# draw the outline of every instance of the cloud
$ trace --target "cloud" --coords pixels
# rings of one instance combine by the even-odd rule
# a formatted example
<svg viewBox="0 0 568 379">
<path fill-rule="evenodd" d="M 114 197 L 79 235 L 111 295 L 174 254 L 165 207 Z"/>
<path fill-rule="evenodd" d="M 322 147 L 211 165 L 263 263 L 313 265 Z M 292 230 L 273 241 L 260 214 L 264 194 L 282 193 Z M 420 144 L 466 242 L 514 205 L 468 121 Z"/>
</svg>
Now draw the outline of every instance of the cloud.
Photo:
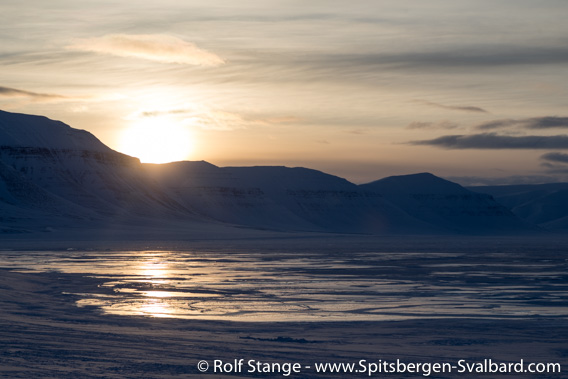
<svg viewBox="0 0 568 379">
<path fill-rule="evenodd" d="M 215 109 L 212 109 L 202 105 L 193 104 L 169 109 L 144 110 L 138 111 L 126 117 L 130 120 L 138 120 L 144 118 L 158 117 L 163 118 L 173 117 L 184 124 L 190 126 L 195 126 L 205 130 L 230 131 L 232 130 L 245 129 L 252 126 L 265 126 L 287 124 L 294 123 L 302 120 L 292 116 L 279 116 L 259 118 L 242 115 L 238 113 Z"/>
<path fill-rule="evenodd" d="M 544 162 L 540 165 L 545 168 L 546 168 L 546 172 L 554 174 L 568 174 L 568 167 L 565 163 L 558 164 L 546 162 Z M 568 181 L 568 177 L 567 179 L 564 181 Z"/>
<path fill-rule="evenodd" d="M 434 122 L 413 122 L 409 124 L 406 128 L 409 129 L 453 129 L 458 127 L 459 125 L 450 121 L 444 120 L 445 121 Z"/>
<path fill-rule="evenodd" d="M 499 120 L 496 120 L 485 122 L 476 126 L 476 129 L 484 130 L 488 130 L 507 127 L 510 127 L 518 124 L 518 120 L 508 119 L 503 119 Z"/>
<path fill-rule="evenodd" d="M 134 120 L 146 118 L 166 118 L 173 117 L 184 124 L 190 126 L 195 126 L 205 130 L 218 130 L 225 131 L 241 129 L 245 129 L 250 122 L 237 113 L 228 112 L 219 110 L 214 110 L 201 105 L 192 105 L 190 106 L 170 109 L 146 110 L 136 112 L 127 117 L 127 119 Z"/>
<path fill-rule="evenodd" d="M 266 126 L 291 123 L 298 121 L 300 119 L 293 117 L 277 117 L 261 118 L 247 117 L 236 113 L 217 110 L 210 110 L 191 117 L 184 120 L 185 123 L 194 125 L 206 130 L 217 130 L 226 131 L 242 129 L 246 129 L 252 126 Z"/>
<path fill-rule="evenodd" d="M 480 186 L 514 185 L 533 184 L 553 183 L 557 182 L 564 181 L 564 177 L 553 176 L 549 175 L 513 175 L 515 176 L 499 177 L 489 177 L 467 176 L 451 176 L 445 177 L 445 179 L 458 183 L 463 186 L 473 186 L 471 187 Z M 474 191 L 478 191 L 483 193 L 483 189 L 470 188 Z"/>
<path fill-rule="evenodd" d="M 67 100 L 71 98 L 65 96 L 54 94 L 39 93 L 0 86 L 0 98 L 28 98 L 35 101 L 46 101 L 63 100 Z"/>
<path fill-rule="evenodd" d="M 543 160 L 551 162 L 560 163 L 564 163 L 568 164 L 568 154 L 553 152 L 554 153 L 549 153 L 545 154 L 540 157 Z"/>
<path fill-rule="evenodd" d="M 302 119 L 297 117 L 291 116 L 284 116 L 280 117 L 271 117 L 258 120 L 269 124 L 283 124 L 294 123 L 302 121 Z"/>
<path fill-rule="evenodd" d="M 364 135 L 369 133 L 369 131 L 368 129 L 360 128 L 354 128 L 346 131 L 346 133 L 357 135 Z"/>
<path fill-rule="evenodd" d="M 483 113 L 489 113 L 488 111 L 482 108 L 474 106 L 451 106 L 437 103 L 424 100 L 414 100 L 413 102 L 421 104 L 439 108 L 443 109 L 468 112 Z"/>
<path fill-rule="evenodd" d="M 132 57 L 167 63 L 187 64 L 201 66 L 217 66 L 225 63 L 224 60 L 215 54 L 200 48 L 193 44 L 173 36 L 160 34 L 127 35 L 125 34 L 113 34 L 96 38 L 82 39 L 78 40 L 67 48 L 71 49 L 126 57 Z"/>
<path fill-rule="evenodd" d="M 210 110 L 205 113 L 193 116 L 185 119 L 184 122 L 189 125 L 193 125 L 205 130 L 229 131 L 241 129 L 245 129 L 250 125 L 250 121 L 247 120 L 240 115 L 235 113 L 216 110 Z"/>
<path fill-rule="evenodd" d="M 409 144 L 416 145 L 425 145 L 438 147 L 448 149 L 568 149 L 568 135 L 544 136 L 505 136 L 492 133 L 482 133 L 484 134 L 466 135 L 449 135 L 429 140 L 410 141 Z"/>
<path fill-rule="evenodd" d="M 490 121 L 477 125 L 476 128 L 482 130 L 488 130 L 511 127 L 519 127 L 527 129 L 536 129 L 559 128 L 568 128 L 568 117 L 547 116 L 541 117 L 522 119 L 517 120 L 513 119 L 503 119 Z"/>
<path fill-rule="evenodd" d="M 515 47 L 499 45 L 481 45 L 479 46 L 470 46 L 461 49 L 457 48 L 436 51 L 401 53 L 387 55 L 371 54 L 353 58 L 361 63 L 384 63 L 393 64 L 404 67 L 441 68 L 475 67 L 479 68 L 486 67 L 555 64 L 568 64 L 568 48 L 564 46 L 553 46 L 549 47 L 535 46 L 521 46 Z"/>
<path fill-rule="evenodd" d="M 192 111 L 188 109 L 172 109 L 170 110 L 164 110 L 144 111 L 139 113 L 140 118 L 141 117 L 155 117 L 169 115 L 184 114 L 191 113 Z"/>
<path fill-rule="evenodd" d="M 394 87 L 405 81 L 426 88 L 432 86 L 454 90 L 456 81 L 467 84 L 472 92 L 476 88 L 495 88 L 504 77 L 502 70 L 508 69 L 508 77 L 516 77 L 525 66 L 556 65 L 562 67 L 568 63 L 568 48 L 563 46 L 546 48 L 532 47 L 507 48 L 507 46 L 482 45 L 465 47 L 449 46 L 445 49 L 432 51 L 425 47 L 412 52 L 391 50 L 362 49 L 357 52 L 343 49 L 333 51 L 316 49 L 305 54 L 295 51 L 288 52 L 271 46 L 263 49 L 249 50 L 246 59 L 236 59 L 234 64 L 242 64 L 248 72 L 254 71 L 254 81 L 286 82 L 295 81 L 315 83 L 339 82 L 351 85 L 358 83 L 369 85 L 373 83 L 382 87 Z M 426 102 L 425 105 L 445 109 L 449 111 L 482 115 L 489 114 L 490 110 L 471 104 L 443 104 Z M 222 80 L 243 80 L 243 69 L 224 73 Z M 479 69 L 487 76 L 499 75 L 493 79 L 478 83 L 475 79 L 480 73 Z M 452 75 L 457 73 L 468 73 L 460 77 Z M 494 91 L 504 91 L 503 86 Z"/>
<path fill-rule="evenodd" d="M 315 72 L 319 72 L 322 77 L 337 75 L 339 79 L 346 75 L 350 78 L 355 77 L 366 79 L 370 77 L 381 77 L 379 73 L 400 71 L 405 72 L 417 72 L 421 74 L 434 71 L 444 73 L 477 70 L 482 70 L 508 68 L 512 69 L 521 66 L 564 65 L 568 64 L 568 46 L 548 47 L 522 46 L 513 49 L 509 46 L 481 45 L 477 46 L 459 47 L 453 46 L 443 50 L 404 52 L 391 51 L 387 52 L 366 51 L 358 53 L 346 54 L 342 52 L 314 52 L 301 56 L 295 55 L 285 56 L 277 54 L 258 57 L 265 63 L 277 64 L 287 68 L 294 67 L 298 70 Z M 460 105 L 456 106 L 427 102 L 422 104 L 458 111 L 484 113 L 490 113 L 483 108 L 469 105 Z"/>
</svg>

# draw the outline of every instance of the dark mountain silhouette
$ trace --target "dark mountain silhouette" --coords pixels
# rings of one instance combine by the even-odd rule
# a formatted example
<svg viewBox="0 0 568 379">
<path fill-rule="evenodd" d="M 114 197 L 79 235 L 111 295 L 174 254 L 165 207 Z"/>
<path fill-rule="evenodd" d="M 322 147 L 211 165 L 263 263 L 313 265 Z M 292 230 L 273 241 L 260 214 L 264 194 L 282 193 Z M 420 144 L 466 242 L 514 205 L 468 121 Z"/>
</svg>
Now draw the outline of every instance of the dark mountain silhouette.
<svg viewBox="0 0 568 379">
<path fill-rule="evenodd" d="M 379 234 L 487 234 L 524 232 L 536 229 L 487 195 L 474 192 L 431 174 L 420 174 L 390 177 L 359 186 L 341 178 L 312 169 L 280 167 L 218 167 L 206 162 L 177 162 L 161 165 L 141 164 L 138 159 L 117 152 L 107 147 L 90 133 L 47 118 L 0 111 L 0 225 L 4 232 L 39 230 L 53 226 L 74 229 L 121 222 L 148 227 L 174 222 L 187 228 L 189 233 L 195 225 L 227 225 L 271 230 Z"/>
</svg>

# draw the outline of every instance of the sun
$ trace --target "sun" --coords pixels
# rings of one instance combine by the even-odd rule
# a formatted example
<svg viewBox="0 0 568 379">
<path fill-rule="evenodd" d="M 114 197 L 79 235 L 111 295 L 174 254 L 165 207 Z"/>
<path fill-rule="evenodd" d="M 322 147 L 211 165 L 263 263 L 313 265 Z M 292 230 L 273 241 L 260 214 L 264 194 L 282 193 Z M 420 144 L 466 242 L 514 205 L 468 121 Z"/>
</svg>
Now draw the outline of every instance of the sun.
<svg viewBox="0 0 568 379">
<path fill-rule="evenodd" d="M 166 163 L 176 161 L 187 160 L 193 149 L 193 140 L 191 134 L 186 127 L 177 124 L 166 118 L 153 117 L 140 121 L 124 130 L 121 134 L 119 143 L 121 152 L 138 158 L 144 163 Z"/>
</svg>

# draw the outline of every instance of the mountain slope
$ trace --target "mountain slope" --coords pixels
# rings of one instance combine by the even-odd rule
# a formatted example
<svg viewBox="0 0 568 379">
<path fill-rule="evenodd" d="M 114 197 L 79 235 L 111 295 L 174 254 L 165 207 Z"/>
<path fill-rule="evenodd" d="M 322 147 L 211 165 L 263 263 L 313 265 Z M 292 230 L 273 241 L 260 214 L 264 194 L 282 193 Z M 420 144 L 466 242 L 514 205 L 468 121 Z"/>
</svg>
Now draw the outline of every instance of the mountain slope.
<svg viewBox="0 0 568 379">
<path fill-rule="evenodd" d="M 0 112 L 0 184 L 3 208 L 17 207 L 21 209 L 50 215 L 58 219 L 71 219 L 92 220 L 113 218 L 117 220 L 126 219 L 135 215 L 146 216 L 165 214 L 182 214 L 187 217 L 189 212 L 166 195 L 157 183 L 153 182 L 145 176 L 139 160 L 114 151 L 103 144 L 91 134 L 85 131 L 74 129 L 62 123 L 42 117 Z"/>
<path fill-rule="evenodd" d="M 483 186 L 469 188 L 476 192 L 490 194 L 498 201 L 508 208 L 519 217 L 528 221 L 539 225 L 546 229 L 557 230 L 568 230 L 568 183 L 548 183 L 550 184 L 530 185 Z"/>
<path fill-rule="evenodd" d="M 162 165 L 147 165 L 148 174 L 167 187 L 178 201 L 199 214 L 220 221 L 260 228 L 271 228 L 287 230 L 319 231 L 359 233 L 422 233 L 440 231 L 439 228 L 411 217 L 376 194 L 362 191 L 355 185 L 341 178 L 306 168 L 268 167 L 217 167 L 205 162 L 178 162 Z"/>
<path fill-rule="evenodd" d="M 85 151 L 105 153 L 116 153 L 97 139 L 96 137 L 87 131 L 75 129 L 59 121 L 52 120 L 43 116 L 27 115 L 0 111 L 0 145 L 4 147 L 13 147 L 28 148 L 30 152 L 34 151 L 39 153 L 44 149 L 56 150 Z"/>
<path fill-rule="evenodd" d="M 422 173 L 413 175 L 393 176 L 359 186 L 363 189 L 381 194 L 389 201 L 417 219 L 423 220 L 456 232 L 483 234 L 489 233 L 512 232 L 520 230 L 528 230 L 532 228 L 529 224 L 519 219 L 506 208 L 497 202 L 489 195 L 473 192 L 457 184 L 435 176 L 429 173 Z"/>
<path fill-rule="evenodd" d="M 289 231 L 384 234 L 498 233 L 530 230 L 527 225 L 487 195 L 475 193 L 430 174 L 420 174 L 386 178 L 369 184 L 358 186 L 342 178 L 306 168 L 270 167 L 218 167 L 206 162 L 178 162 L 160 165 L 141 164 L 138 159 L 117 152 L 109 148 L 89 133 L 43 117 L 0 112 L 0 230 L 6 233 L 57 228 L 103 227 L 112 230 L 112 225 L 127 224 L 142 232 L 170 225 L 186 230 L 203 230 L 203 224 L 214 229 L 229 226 Z"/>
</svg>

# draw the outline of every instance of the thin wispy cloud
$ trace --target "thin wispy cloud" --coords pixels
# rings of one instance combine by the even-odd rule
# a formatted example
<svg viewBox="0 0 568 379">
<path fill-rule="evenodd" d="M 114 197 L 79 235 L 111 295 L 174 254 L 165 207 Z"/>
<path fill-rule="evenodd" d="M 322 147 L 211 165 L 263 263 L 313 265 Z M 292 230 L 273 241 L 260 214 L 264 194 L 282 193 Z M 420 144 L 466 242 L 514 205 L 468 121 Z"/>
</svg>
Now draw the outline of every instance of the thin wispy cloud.
<svg viewBox="0 0 568 379">
<path fill-rule="evenodd" d="M 483 186 L 508 185 L 531 184 L 537 184 L 557 182 L 561 179 L 550 175 L 513 175 L 515 176 L 495 177 L 465 176 L 447 176 L 445 179 L 461 184 L 463 186 Z M 476 188 L 472 189 L 476 192 Z"/>
<path fill-rule="evenodd" d="M 568 174 L 568 167 L 567 165 L 563 163 L 559 163 L 543 162 L 542 164 L 541 162 L 541 167 L 545 168 L 547 173 L 556 174 Z"/>
<path fill-rule="evenodd" d="M 258 120 L 269 124 L 288 124 L 303 121 L 301 118 L 292 116 L 284 116 L 280 117 L 270 117 Z"/>
<path fill-rule="evenodd" d="M 127 117 L 128 119 L 133 120 L 148 118 L 168 118 L 184 124 L 188 126 L 197 127 L 206 130 L 228 131 L 241 129 L 245 129 L 250 123 L 243 117 L 236 113 L 219 110 L 214 110 L 201 105 L 193 105 L 191 106 L 170 109 L 148 110 L 139 111 Z"/>
<path fill-rule="evenodd" d="M 55 94 L 41 93 L 0 86 L 0 98 L 27 98 L 34 101 L 51 101 L 64 100 L 68 100 L 71 98 L 61 95 Z"/>
<path fill-rule="evenodd" d="M 68 46 L 68 49 L 107 54 L 124 57 L 131 57 L 167 63 L 172 63 L 193 65 L 200 66 L 218 66 L 226 62 L 222 58 L 213 53 L 198 47 L 194 44 L 173 36 L 162 34 L 142 34 L 138 35 L 118 34 L 112 34 L 100 37 L 76 40 L 72 45 Z"/>
<path fill-rule="evenodd" d="M 298 69 L 301 73 L 315 75 L 319 74 L 339 80 L 345 76 L 365 79 L 376 78 L 381 78 L 381 73 L 387 71 L 391 73 L 400 72 L 413 73 L 470 72 L 477 70 L 483 70 L 488 72 L 493 69 L 501 69 L 505 67 L 517 70 L 519 66 L 564 65 L 568 63 L 568 48 L 562 46 L 546 48 L 542 47 L 524 46 L 514 50 L 505 46 L 497 46 L 490 44 L 472 47 L 466 50 L 452 46 L 446 49 L 417 52 L 394 51 L 378 53 L 370 50 L 357 53 L 349 54 L 338 52 L 314 52 L 301 56 L 283 56 L 263 57 L 264 63 Z M 424 105 L 436 106 L 450 110 L 468 112 L 491 113 L 483 108 L 470 105 L 460 105 L 454 106 L 429 102 Z"/>
<path fill-rule="evenodd" d="M 481 130 L 489 130 L 502 128 L 509 127 L 516 125 L 518 125 L 518 121 L 517 120 L 509 119 L 503 119 L 499 120 L 496 120 L 485 122 L 476 126 L 475 128 Z"/>
<path fill-rule="evenodd" d="M 216 110 L 212 110 L 205 113 L 197 115 L 184 119 L 184 124 L 195 126 L 205 130 L 230 131 L 241 129 L 245 129 L 250 126 L 251 123 L 239 114 L 230 112 Z"/>
<path fill-rule="evenodd" d="M 246 129 L 253 126 L 268 126 L 273 125 L 288 124 L 300 121 L 300 118 L 289 116 L 278 116 L 261 118 L 257 117 L 246 116 L 239 113 L 210 108 L 202 105 L 187 105 L 189 106 L 169 109 L 151 110 L 144 110 L 136 112 L 126 118 L 132 120 L 147 118 L 157 117 L 166 118 L 172 118 L 186 125 L 200 128 L 204 130 L 229 131 L 242 129 Z"/>
<path fill-rule="evenodd" d="M 568 117 L 547 116 L 541 117 L 522 119 L 503 119 L 490 121 L 477 125 L 476 128 L 480 130 L 490 130 L 504 128 L 516 127 L 528 129 L 537 129 L 560 128 L 568 128 Z"/>
<path fill-rule="evenodd" d="M 360 63 L 391 64 L 401 67 L 446 68 L 467 68 L 475 67 L 480 68 L 506 66 L 545 65 L 556 65 L 568 63 L 568 48 L 559 45 L 548 47 L 526 45 L 514 48 L 510 46 L 488 45 L 471 46 L 465 49 L 458 48 L 438 50 L 433 49 L 427 52 L 418 52 L 378 55 L 367 55 L 355 58 Z"/>
<path fill-rule="evenodd" d="M 362 135 L 370 133 L 368 129 L 358 128 L 353 128 L 355 129 L 350 129 L 345 132 L 347 133 L 357 135 Z"/>
<path fill-rule="evenodd" d="M 489 113 L 488 111 L 480 107 L 474 106 L 454 106 L 446 105 L 425 100 L 421 100 L 417 99 L 419 100 L 413 100 L 413 102 L 425 105 L 442 109 L 457 111 L 469 112 L 478 113 Z"/>
<path fill-rule="evenodd" d="M 139 113 L 139 116 L 144 117 L 155 117 L 167 115 L 185 114 L 193 112 L 192 110 L 188 109 L 173 109 L 171 110 L 161 110 L 147 111 L 143 111 Z"/>
<path fill-rule="evenodd" d="M 484 134 L 466 135 L 449 135 L 429 140 L 410 141 L 409 144 L 414 145 L 422 145 L 438 147 L 448 149 L 568 149 L 568 135 L 544 136 L 505 136 L 492 133 L 482 133 Z"/>
<path fill-rule="evenodd" d="M 540 158 L 543 160 L 550 162 L 568 164 L 568 154 L 555 152 L 551 152 L 553 153 L 548 153 L 541 156 Z"/>
<path fill-rule="evenodd" d="M 454 129 L 460 126 L 456 123 L 450 121 L 444 120 L 445 121 L 433 122 L 413 122 L 409 124 L 406 128 L 409 129 Z"/>
<path fill-rule="evenodd" d="M 292 123 L 297 121 L 300 119 L 293 117 L 276 117 L 258 118 L 242 115 L 237 113 L 218 110 L 209 110 L 185 119 L 184 123 L 193 125 L 205 130 L 211 130 L 228 131 L 242 129 L 246 129 L 250 127 L 267 126 Z"/>
</svg>

